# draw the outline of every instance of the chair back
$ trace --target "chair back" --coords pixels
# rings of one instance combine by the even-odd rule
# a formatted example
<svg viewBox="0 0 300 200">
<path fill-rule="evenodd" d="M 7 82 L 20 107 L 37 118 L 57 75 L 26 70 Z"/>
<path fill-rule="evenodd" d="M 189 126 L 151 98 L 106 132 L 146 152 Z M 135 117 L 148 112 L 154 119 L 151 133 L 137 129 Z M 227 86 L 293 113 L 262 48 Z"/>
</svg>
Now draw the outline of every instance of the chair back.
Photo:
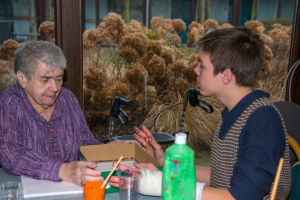
<svg viewBox="0 0 300 200">
<path fill-rule="evenodd" d="M 298 162 L 294 164 L 291 171 L 292 177 L 291 190 L 289 199 L 292 200 L 299 200 L 300 198 L 300 189 L 299 191 L 300 187 L 300 162 Z"/>
<path fill-rule="evenodd" d="M 0 20 L 0 45 L 4 43 L 3 42 L 9 39 L 10 37 L 10 33 L 11 35 L 13 21 L 11 20 Z"/>
<path fill-rule="evenodd" d="M 291 102 L 285 101 L 276 101 L 278 102 L 274 102 L 275 107 L 278 109 L 283 119 L 284 120 L 288 135 L 292 137 L 299 145 L 300 141 L 300 106 L 297 104 Z M 291 165 L 295 164 L 298 160 L 297 155 L 295 151 L 291 145 L 290 138 L 289 139 L 290 147 L 290 151 Z"/>
</svg>

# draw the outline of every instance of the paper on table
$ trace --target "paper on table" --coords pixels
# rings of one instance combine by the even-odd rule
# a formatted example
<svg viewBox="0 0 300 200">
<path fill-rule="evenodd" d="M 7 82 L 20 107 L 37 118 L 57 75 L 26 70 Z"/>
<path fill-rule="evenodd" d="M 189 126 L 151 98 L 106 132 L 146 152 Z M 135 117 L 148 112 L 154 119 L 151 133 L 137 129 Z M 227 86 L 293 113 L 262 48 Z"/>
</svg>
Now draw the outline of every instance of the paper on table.
<svg viewBox="0 0 300 200">
<path fill-rule="evenodd" d="M 63 181 L 61 182 L 56 182 L 45 180 L 38 180 L 30 178 L 23 176 L 21 176 L 21 180 L 23 184 L 24 192 L 24 198 L 29 198 L 46 196 L 65 195 L 74 194 L 78 194 L 83 193 L 83 188 L 79 186 Z"/>
<path fill-rule="evenodd" d="M 78 194 L 83 193 L 83 188 L 81 187 L 64 181 L 60 182 L 56 182 L 44 180 L 38 180 L 30 178 L 23 176 L 21 176 L 21 180 L 23 184 L 24 192 L 24 198 L 29 198 L 46 196 L 65 195 L 74 194 Z M 102 171 L 111 171 L 113 167 L 111 163 L 98 163 L 96 169 Z M 133 166 L 134 161 L 125 161 L 119 163 L 130 167 L 135 168 L 134 164 Z"/>
</svg>

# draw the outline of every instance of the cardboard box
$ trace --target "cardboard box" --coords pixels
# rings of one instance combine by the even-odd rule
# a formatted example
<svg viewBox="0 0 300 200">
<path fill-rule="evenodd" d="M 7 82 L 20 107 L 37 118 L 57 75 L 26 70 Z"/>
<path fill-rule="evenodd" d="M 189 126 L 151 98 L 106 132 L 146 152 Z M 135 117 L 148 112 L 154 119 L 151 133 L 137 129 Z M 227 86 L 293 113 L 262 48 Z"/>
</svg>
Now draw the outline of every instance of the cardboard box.
<svg viewBox="0 0 300 200">
<path fill-rule="evenodd" d="M 95 145 L 85 146 L 81 146 L 80 149 L 81 157 L 79 156 L 81 161 L 82 160 L 93 161 L 99 163 L 108 163 L 117 162 L 122 155 L 123 155 L 123 157 L 122 161 L 134 161 L 140 163 L 152 163 L 160 169 L 162 168 L 156 159 L 155 159 L 149 155 L 135 143 L 126 143 L 122 144 L 112 143 L 114 144 Z M 119 192 L 119 189 L 114 187 L 110 187 L 110 188 L 106 190 L 106 193 L 110 193 Z M 105 180 L 106 176 L 111 172 L 109 171 L 102 171 L 101 169 L 102 175 Z M 113 172 L 113 176 L 117 176 L 117 171 Z"/>
</svg>

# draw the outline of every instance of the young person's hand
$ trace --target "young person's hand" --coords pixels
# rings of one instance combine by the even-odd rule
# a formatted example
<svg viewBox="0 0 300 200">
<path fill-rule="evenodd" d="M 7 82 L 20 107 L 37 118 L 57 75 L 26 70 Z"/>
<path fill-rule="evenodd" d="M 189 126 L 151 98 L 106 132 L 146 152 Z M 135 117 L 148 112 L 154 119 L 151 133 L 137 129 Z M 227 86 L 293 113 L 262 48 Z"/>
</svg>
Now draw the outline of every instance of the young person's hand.
<svg viewBox="0 0 300 200">
<path fill-rule="evenodd" d="M 158 171 L 158 169 L 151 163 L 134 163 L 134 166 L 137 168 L 132 168 L 125 165 L 120 164 L 116 167 L 120 170 L 131 169 L 133 169 L 148 168 L 151 172 Z M 117 176 L 112 176 L 109 180 L 109 185 L 113 186 L 114 187 L 119 187 L 119 180 Z M 117 163 L 113 163 L 114 166 Z"/>
<path fill-rule="evenodd" d="M 101 177 L 101 172 L 92 168 L 97 168 L 97 164 L 87 161 L 79 161 L 75 162 L 69 163 L 64 163 L 61 167 L 59 173 L 59 179 L 65 181 L 81 186 L 84 183 L 90 181 L 103 181 L 103 177 Z"/>
<path fill-rule="evenodd" d="M 164 162 L 164 155 L 165 155 L 163 150 L 159 144 L 156 141 L 149 130 L 143 125 L 140 126 L 141 130 L 139 128 L 135 127 L 134 128 L 135 133 L 133 135 L 139 143 L 141 143 L 143 150 L 147 152 L 149 155 L 153 157 L 163 166 Z"/>
</svg>

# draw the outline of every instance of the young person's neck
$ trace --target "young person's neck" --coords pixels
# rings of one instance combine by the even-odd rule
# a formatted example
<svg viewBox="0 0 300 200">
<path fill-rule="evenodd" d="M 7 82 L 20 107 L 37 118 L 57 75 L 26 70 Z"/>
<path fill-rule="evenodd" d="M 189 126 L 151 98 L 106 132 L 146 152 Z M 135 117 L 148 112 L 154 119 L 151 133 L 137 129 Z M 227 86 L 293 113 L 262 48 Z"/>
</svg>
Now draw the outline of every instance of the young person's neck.
<svg viewBox="0 0 300 200">
<path fill-rule="evenodd" d="M 252 89 L 249 87 L 238 87 L 238 86 L 235 88 L 229 88 L 224 94 L 219 96 L 218 98 L 227 108 L 229 113 L 232 109 L 233 109 L 236 104 L 247 95 L 252 92 Z"/>
</svg>

